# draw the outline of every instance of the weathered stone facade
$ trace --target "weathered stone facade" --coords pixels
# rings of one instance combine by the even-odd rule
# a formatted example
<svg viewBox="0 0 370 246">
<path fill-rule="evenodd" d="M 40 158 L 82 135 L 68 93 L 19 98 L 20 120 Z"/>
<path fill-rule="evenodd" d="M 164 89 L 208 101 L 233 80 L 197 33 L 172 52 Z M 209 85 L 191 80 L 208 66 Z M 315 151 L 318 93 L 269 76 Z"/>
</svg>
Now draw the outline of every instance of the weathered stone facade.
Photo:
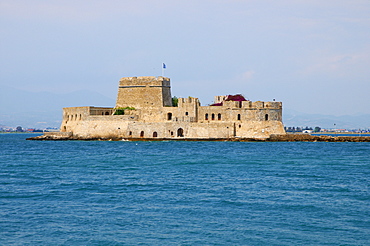
<svg viewBox="0 0 370 246">
<path fill-rule="evenodd" d="M 76 139 L 92 139 L 96 138 L 109 139 L 136 139 L 140 138 L 147 139 L 205 139 L 268 138 L 272 134 L 285 134 L 282 122 L 282 102 L 264 102 L 260 101 L 254 102 L 246 100 L 240 101 L 227 100 L 227 96 L 215 96 L 215 102 L 219 106 L 202 106 L 197 98 L 178 98 L 178 106 L 173 106 L 170 87 L 170 79 L 163 77 L 128 77 L 120 79 L 117 99 L 115 108 L 91 107 L 71 107 L 63 109 L 63 119 L 60 131 Z M 114 115 L 118 108 L 126 108 L 123 115 Z"/>
<path fill-rule="evenodd" d="M 76 138 L 82 139 L 103 138 L 113 138 L 132 139 L 143 138 L 148 139 L 152 138 L 171 139 L 220 139 L 243 138 L 267 138 L 272 134 L 285 134 L 282 122 L 282 102 L 276 102 L 226 101 L 227 96 L 215 96 L 215 103 L 223 104 L 219 106 L 201 106 L 198 98 L 179 98 L 177 107 L 172 106 L 172 101 L 169 78 L 161 77 L 129 77 L 120 79 L 117 100 L 115 108 L 88 107 L 72 107 L 63 109 L 63 119 L 60 130 Z M 115 115 L 115 110 L 120 107 L 129 109 L 124 110 L 124 115 Z"/>
</svg>

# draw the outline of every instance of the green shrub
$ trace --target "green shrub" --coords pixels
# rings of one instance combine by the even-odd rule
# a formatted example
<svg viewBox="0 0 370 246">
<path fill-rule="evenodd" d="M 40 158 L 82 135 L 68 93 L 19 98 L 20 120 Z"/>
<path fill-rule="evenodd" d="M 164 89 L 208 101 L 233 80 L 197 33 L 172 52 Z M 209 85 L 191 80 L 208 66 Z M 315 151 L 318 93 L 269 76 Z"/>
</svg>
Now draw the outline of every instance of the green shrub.
<svg viewBox="0 0 370 246">
<path fill-rule="evenodd" d="M 175 95 L 173 98 L 172 96 L 172 105 L 175 107 L 179 106 L 178 105 L 178 99 Z"/>
<path fill-rule="evenodd" d="M 125 110 L 135 110 L 135 108 L 133 107 L 117 107 L 119 108 L 115 108 L 114 116 L 115 115 L 125 115 Z"/>
</svg>

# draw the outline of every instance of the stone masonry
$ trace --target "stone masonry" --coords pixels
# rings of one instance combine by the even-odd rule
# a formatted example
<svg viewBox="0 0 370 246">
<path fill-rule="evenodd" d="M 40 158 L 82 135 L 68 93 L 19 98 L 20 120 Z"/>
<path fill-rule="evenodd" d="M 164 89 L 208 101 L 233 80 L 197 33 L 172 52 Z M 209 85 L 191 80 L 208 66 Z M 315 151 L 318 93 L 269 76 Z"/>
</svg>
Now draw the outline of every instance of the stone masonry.
<svg viewBox="0 0 370 246">
<path fill-rule="evenodd" d="M 271 134 L 285 134 L 282 119 L 282 102 L 264 102 L 260 101 L 254 102 L 248 100 L 236 101 L 226 96 L 215 96 L 215 106 L 201 106 L 199 99 L 191 97 L 178 99 L 178 105 L 174 106 L 172 102 L 170 79 L 165 77 L 158 77 L 148 76 L 146 77 L 128 77 L 120 79 L 116 104 L 115 108 L 97 107 L 71 107 L 63 109 L 63 119 L 60 130 L 62 135 L 67 135 L 77 139 L 146 139 L 226 139 L 249 138 L 262 139 L 269 138 Z M 117 114 L 120 107 L 125 113 Z"/>
</svg>

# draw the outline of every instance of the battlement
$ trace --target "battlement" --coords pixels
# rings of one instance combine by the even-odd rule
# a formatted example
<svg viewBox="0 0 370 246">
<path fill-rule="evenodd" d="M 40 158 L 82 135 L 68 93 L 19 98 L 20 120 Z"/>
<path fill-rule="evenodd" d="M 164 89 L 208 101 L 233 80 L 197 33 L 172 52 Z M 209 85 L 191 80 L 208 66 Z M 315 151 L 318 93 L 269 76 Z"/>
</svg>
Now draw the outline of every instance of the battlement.
<svg viewBox="0 0 370 246">
<path fill-rule="evenodd" d="M 115 139 L 155 139 L 180 139 L 184 138 L 193 139 L 227 139 L 244 137 L 249 138 L 265 138 L 273 134 L 285 134 L 282 122 L 282 102 L 273 102 L 257 101 L 253 102 L 245 98 L 242 94 L 215 96 L 214 104 L 207 106 L 201 106 L 199 99 L 194 97 L 178 98 L 176 107 L 172 103 L 170 79 L 165 77 L 143 76 L 141 77 L 124 77 L 119 80 L 116 107 L 71 107 L 63 109 L 63 119 L 60 130 L 62 134 L 54 138 L 73 136 L 73 138 L 90 139 L 96 138 Z"/>
<path fill-rule="evenodd" d="M 214 96 L 214 103 L 217 104 L 221 103 L 226 100 L 227 96 Z"/>
<path fill-rule="evenodd" d="M 242 95 L 238 94 L 237 95 L 219 96 L 215 96 L 214 98 L 214 102 L 216 102 L 210 106 L 222 106 L 228 108 L 246 108 L 253 109 L 251 108 L 258 109 L 282 109 L 282 103 L 280 102 L 276 102 L 275 100 L 271 102 L 257 101 L 253 102 L 244 98 Z"/>
<path fill-rule="evenodd" d="M 180 107 L 185 105 L 186 104 L 195 104 L 199 106 L 200 104 L 199 99 L 197 98 L 191 97 L 187 97 L 189 98 L 178 98 L 178 106 Z"/>
<path fill-rule="evenodd" d="M 145 87 L 147 86 L 152 87 L 159 86 L 170 87 L 170 79 L 165 77 L 159 76 L 158 77 L 152 76 L 143 76 L 139 77 L 127 77 L 121 78 L 119 82 L 119 86 L 120 88 L 125 87 L 129 87 L 127 88 L 134 87 Z"/>
</svg>

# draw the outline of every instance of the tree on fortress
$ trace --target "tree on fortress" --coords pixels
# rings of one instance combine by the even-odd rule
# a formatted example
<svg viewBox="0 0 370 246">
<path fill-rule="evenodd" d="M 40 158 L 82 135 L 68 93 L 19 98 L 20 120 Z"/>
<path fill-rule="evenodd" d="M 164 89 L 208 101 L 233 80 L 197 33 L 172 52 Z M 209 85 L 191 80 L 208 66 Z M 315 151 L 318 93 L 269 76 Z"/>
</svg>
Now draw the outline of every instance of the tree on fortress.
<svg viewBox="0 0 370 246">
<path fill-rule="evenodd" d="M 177 107 L 178 105 L 178 99 L 175 95 L 173 98 L 172 96 L 172 106 Z"/>
<path fill-rule="evenodd" d="M 125 110 L 135 110 L 135 108 L 133 107 L 117 107 L 119 108 L 115 108 L 114 116 L 115 115 L 123 115 L 125 114 Z"/>
</svg>

